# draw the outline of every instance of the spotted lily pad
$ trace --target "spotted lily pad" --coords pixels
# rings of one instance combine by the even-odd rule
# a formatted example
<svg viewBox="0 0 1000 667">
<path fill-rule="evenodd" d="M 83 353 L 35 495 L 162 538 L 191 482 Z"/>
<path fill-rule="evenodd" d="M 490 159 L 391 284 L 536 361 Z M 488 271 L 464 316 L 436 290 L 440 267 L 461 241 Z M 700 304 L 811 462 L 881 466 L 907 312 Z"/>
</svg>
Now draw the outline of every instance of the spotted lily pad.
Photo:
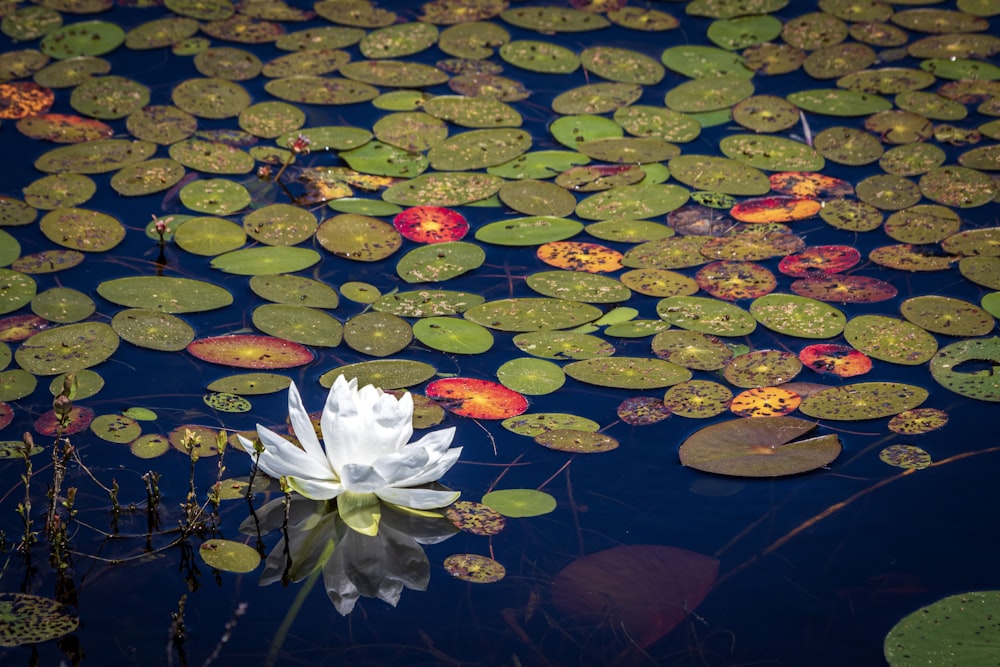
<svg viewBox="0 0 1000 667">
<path fill-rule="evenodd" d="M 405 206 L 429 205 L 434 206 L 456 206 L 483 199 L 499 191 L 504 182 L 502 178 L 488 174 L 455 172 L 424 174 L 403 182 L 391 186 L 384 191 L 382 196 L 385 201 Z"/>
<path fill-rule="evenodd" d="M 449 412 L 477 419 L 505 419 L 524 413 L 527 408 L 527 400 L 520 394 L 491 381 L 468 378 L 455 377 L 436 380 L 427 385 L 426 395 L 439 403 Z"/>
<path fill-rule="evenodd" d="M 319 310 L 302 305 L 282 304 L 264 304 L 254 309 L 252 317 L 253 324 L 265 334 L 307 345 L 322 347 L 335 347 L 340 344 L 342 335 L 342 324 L 331 316 Z"/>
<path fill-rule="evenodd" d="M 476 230 L 475 238 L 482 242 L 508 246 L 533 246 L 566 239 L 575 235 L 583 229 L 583 224 L 577 221 L 553 216 L 532 216 L 523 218 L 508 219 L 486 224 Z"/>
<path fill-rule="evenodd" d="M 517 298 L 490 301 L 473 307 L 463 313 L 465 318 L 482 325 L 496 330 L 521 332 L 565 329 L 589 322 L 601 316 L 601 310 L 588 304 L 550 298 Z"/>
<path fill-rule="evenodd" d="M 660 359 L 652 359 L 636 357 L 609 357 L 575 361 L 563 367 L 567 375 L 579 381 L 606 387 L 637 389 L 649 389 L 665 387 L 691 379 L 691 372 L 682 366 Z"/>
<path fill-rule="evenodd" d="M 0 627 L 0 645 L 7 647 L 41 643 L 64 636 L 75 631 L 79 625 L 79 618 L 70 612 L 64 604 L 55 600 L 25 593 L 0 593 L 0 615 L 5 620 Z"/>
<path fill-rule="evenodd" d="M 615 347 L 601 338 L 588 334 L 571 331 L 540 331 L 538 332 L 526 332 L 516 335 L 513 340 L 514 345 L 519 349 L 534 356 L 549 359 L 565 360 L 569 359 L 576 360 L 606 357 L 615 354 Z"/>
<path fill-rule="evenodd" d="M 133 308 L 117 312 L 111 322 L 112 329 L 125 340 L 139 347 L 164 351 L 177 351 L 185 349 L 194 339 L 195 334 L 192 327 L 179 318 L 168 313 L 142 308 Z"/>
<path fill-rule="evenodd" d="M 756 327 L 756 321 L 751 314 L 733 304 L 706 297 L 690 296 L 672 296 L 660 300 L 657 305 L 657 312 L 660 318 L 676 326 L 693 331 L 722 336 L 738 336 L 750 334 Z"/>
<path fill-rule="evenodd" d="M 892 101 L 877 95 L 850 90 L 838 89 L 816 89 L 793 92 L 785 99 L 806 111 L 826 115 L 843 117 L 864 116 L 892 108 Z"/>
<path fill-rule="evenodd" d="M 85 322 L 54 327 L 37 333 L 21 343 L 15 353 L 15 359 L 21 368 L 37 375 L 53 375 L 91 367 L 101 363 L 109 358 L 119 346 L 119 337 L 108 324 L 101 322 Z"/>
<path fill-rule="evenodd" d="M 401 258 L 397 264 L 396 270 L 398 275 L 409 283 L 436 282 L 447 280 L 456 277 L 481 266 L 485 259 L 485 253 L 481 247 L 467 242 L 456 241 L 432 244 L 413 249 Z"/>
<path fill-rule="evenodd" d="M 312 362 L 314 354 L 300 344 L 268 336 L 239 334 L 210 337 L 196 340 L 187 346 L 187 350 L 194 356 L 201 360 L 228 366 L 266 370 L 297 367 Z"/>
<path fill-rule="evenodd" d="M 62 173 L 71 172 L 79 174 L 98 174 L 118 170 L 130 164 L 144 160 L 151 156 L 156 150 L 156 144 L 143 141 L 132 141 L 124 139 L 104 139 L 63 146 L 50 150 L 40 156 L 35 162 L 35 168 L 47 173 Z"/>
<path fill-rule="evenodd" d="M 957 394 L 980 400 L 995 402 L 1000 401 L 1000 384 L 996 370 L 1000 362 L 1000 338 L 992 337 L 955 342 L 940 349 L 930 362 L 931 374 L 938 383 Z"/>
<path fill-rule="evenodd" d="M 123 306 L 152 309 L 167 313 L 181 313 L 200 312 L 223 307 L 232 303 L 233 297 L 226 289 L 210 283 L 191 279 L 160 276 L 137 276 L 104 281 L 97 286 L 98 294 L 113 303 Z"/>
<path fill-rule="evenodd" d="M 833 387 L 817 392 L 805 398 L 799 408 L 802 413 L 818 419 L 843 420 L 864 420 L 890 416 L 919 406 L 928 396 L 927 390 L 916 386 L 893 382 L 868 382 Z"/>
<path fill-rule="evenodd" d="M 703 155 L 681 155 L 670 160 L 668 165 L 672 176 L 678 181 L 696 189 L 740 196 L 753 196 L 766 194 L 770 189 L 770 182 L 765 174 L 754 167 L 726 158 Z"/>
<path fill-rule="evenodd" d="M 413 338 L 413 332 L 410 324 L 401 318 L 389 313 L 373 311 L 362 313 L 351 318 L 344 325 L 344 342 L 353 349 L 377 357 L 386 357 L 396 353 L 407 347 Z"/>
<path fill-rule="evenodd" d="M 787 416 L 780 416 L 764 419 L 740 419 L 721 422 L 699 429 L 682 443 L 679 452 L 681 464 L 706 472 L 743 477 L 773 477 L 803 473 L 829 465 L 840 454 L 841 446 L 837 436 L 830 434 L 802 438 L 816 428 L 816 422 Z"/>
<path fill-rule="evenodd" d="M 815 338 L 819 339 L 835 337 L 843 331 L 846 324 L 846 317 L 843 312 L 820 301 L 800 296 L 784 294 L 771 294 L 755 299 L 750 306 L 750 312 L 759 322 L 768 328 L 783 334 L 806 338 Z"/>
<path fill-rule="evenodd" d="M 206 388 L 210 391 L 228 393 L 240 395 L 255 395 L 273 393 L 287 389 L 291 380 L 286 376 L 270 373 L 242 373 L 224 377 L 209 383 Z"/>
</svg>

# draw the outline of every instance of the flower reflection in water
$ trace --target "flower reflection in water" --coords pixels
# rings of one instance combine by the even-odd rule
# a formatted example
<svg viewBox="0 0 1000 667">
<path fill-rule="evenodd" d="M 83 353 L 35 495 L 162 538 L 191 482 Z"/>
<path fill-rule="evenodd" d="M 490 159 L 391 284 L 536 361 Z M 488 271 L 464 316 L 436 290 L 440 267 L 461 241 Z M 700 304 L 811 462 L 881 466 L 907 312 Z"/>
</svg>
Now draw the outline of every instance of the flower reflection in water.
<svg viewBox="0 0 1000 667">
<path fill-rule="evenodd" d="M 458 530 L 441 515 L 426 512 L 416 513 L 386 504 L 381 509 L 381 521 L 377 536 L 366 535 L 351 529 L 343 520 L 334 501 L 309 499 L 295 494 L 270 501 L 257 511 L 260 533 L 283 529 L 285 533 L 267 557 L 260 584 L 267 585 L 277 581 L 298 582 L 321 570 L 327 594 L 340 614 L 347 615 L 352 611 L 359 597 L 378 598 L 394 606 L 398 603 L 403 589 L 426 590 L 430 575 L 429 561 L 421 545 L 438 543 L 454 535 Z M 246 534 L 257 534 L 258 526 L 251 516 L 239 528 Z M 284 522 L 286 498 L 289 504 L 287 526 Z"/>
</svg>

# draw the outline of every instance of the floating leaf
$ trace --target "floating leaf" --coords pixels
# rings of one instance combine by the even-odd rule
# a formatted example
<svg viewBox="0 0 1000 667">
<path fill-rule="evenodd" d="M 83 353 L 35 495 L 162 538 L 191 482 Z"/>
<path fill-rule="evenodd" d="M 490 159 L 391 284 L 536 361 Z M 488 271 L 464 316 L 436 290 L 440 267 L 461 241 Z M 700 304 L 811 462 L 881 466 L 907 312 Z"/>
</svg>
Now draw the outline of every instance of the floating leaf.
<svg viewBox="0 0 1000 667">
<path fill-rule="evenodd" d="M 254 325 L 266 334 L 298 343 L 319 347 L 335 347 L 340 344 L 342 336 L 342 327 L 339 321 L 319 310 L 302 305 L 282 304 L 264 304 L 254 309 L 252 319 Z"/>
<path fill-rule="evenodd" d="M 556 364 L 542 359 L 526 358 L 514 358 L 503 363 L 497 370 L 497 378 L 505 387 L 521 394 L 530 395 L 543 395 L 553 393 L 563 386 L 565 379 L 565 372 Z"/>
<path fill-rule="evenodd" d="M 897 295 L 897 289 L 892 285 L 884 281 L 864 276 L 852 275 L 835 275 L 823 278 L 807 278 L 794 281 L 790 287 L 797 294 L 822 301 L 841 303 L 872 303 L 892 299 Z"/>
<path fill-rule="evenodd" d="M 520 394 L 491 381 L 457 377 L 436 380 L 427 385 L 425 394 L 436 401 L 449 412 L 477 419 L 504 419 L 521 414 L 528 408 L 527 400 Z"/>
<path fill-rule="evenodd" d="M 475 239 L 483 242 L 507 246 L 532 246 L 563 240 L 573 236 L 583 229 L 583 224 L 577 221 L 555 216 L 531 216 L 494 222 L 485 225 L 476 230 Z"/>
<path fill-rule="evenodd" d="M 203 542 L 199 549 L 199 554 L 206 564 L 211 568 L 228 572 L 245 573 L 253 571 L 259 565 L 261 557 L 255 548 L 243 543 L 217 538 L 213 538 Z"/>
<path fill-rule="evenodd" d="M 52 410 L 47 411 L 35 420 L 33 427 L 36 432 L 49 437 L 60 437 L 64 435 L 71 435 L 85 431 L 94 419 L 94 412 L 89 408 L 82 406 L 73 406 L 64 417 L 58 415 Z"/>
<path fill-rule="evenodd" d="M 242 395 L 256 395 L 273 393 L 286 389 L 291 381 L 288 377 L 270 373 L 242 373 L 221 378 L 208 384 L 207 388 L 209 391 Z"/>
<path fill-rule="evenodd" d="M 505 527 L 506 519 L 497 511 L 477 502 L 460 500 L 455 502 L 446 509 L 446 517 L 459 529 L 476 535 L 489 536 L 500 533 Z"/>
<path fill-rule="evenodd" d="M 940 349 L 930 361 L 930 371 L 935 380 L 944 387 L 960 395 L 980 400 L 995 402 L 1000 401 L 1000 376 L 994 371 L 1000 364 L 1000 338 L 991 338 L 962 341 L 950 344 Z"/>
<path fill-rule="evenodd" d="M 194 329 L 180 318 L 165 312 L 141 308 L 134 308 L 117 312 L 110 324 L 115 332 L 125 340 L 139 347 L 163 351 L 177 351 L 185 349 L 195 338 Z"/>
<path fill-rule="evenodd" d="M 131 418 L 121 414 L 107 414 L 96 417 L 90 424 L 91 431 L 105 441 L 122 444 L 131 442 L 141 435 L 141 427 L 138 422 Z"/>
<path fill-rule="evenodd" d="M 660 359 L 652 359 L 637 357 L 608 357 L 582 360 L 573 362 L 564 366 L 564 372 L 575 380 L 606 387 L 637 389 L 649 389 L 665 387 L 691 379 L 691 373 L 688 369 L 671 362 Z"/>
<path fill-rule="evenodd" d="M 610 356 L 616 352 L 613 345 L 598 337 L 583 333 L 571 331 L 540 331 L 519 334 L 514 337 L 513 342 L 518 349 L 537 357 L 562 360 L 573 359 L 587 359 Z"/>
<path fill-rule="evenodd" d="M 618 405 L 615 412 L 621 420 L 630 425 L 647 425 L 659 422 L 669 417 L 671 413 L 669 408 L 658 398 L 646 396 L 640 396 L 627 399 Z"/>
<path fill-rule="evenodd" d="M 407 347 L 412 340 L 413 332 L 410 324 L 401 318 L 391 314 L 382 312 L 365 312 L 350 318 L 344 325 L 344 342 L 353 349 L 377 357 L 385 357 L 396 353 Z"/>
<path fill-rule="evenodd" d="M 828 388 L 810 395 L 804 399 L 798 409 L 803 413 L 814 418 L 836 420 L 864 420 L 890 416 L 916 407 L 926 400 L 929 392 L 921 387 L 895 382 L 867 382 Z"/>
<path fill-rule="evenodd" d="M 755 418 L 783 416 L 792 412 L 800 405 L 801 397 L 794 391 L 780 387 L 755 387 L 741 392 L 734 397 L 730 404 L 730 411 L 741 417 Z"/>
<path fill-rule="evenodd" d="M 756 350 L 735 356 L 726 363 L 723 372 L 724 377 L 732 384 L 739 387 L 761 387 L 782 384 L 791 380 L 801 371 L 801 363 L 795 355 L 789 352 L 774 350 Z"/>
<path fill-rule="evenodd" d="M 689 296 L 673 296 L 660 300 L 657 305 L 657 314 L 664 320 L 676 326 L 693 331 L 723 336 L 742 336 L 753 332 L 756 327 L 756 321 L 750 313 L 732 304 L 705 297 Z"/>
<path fill-rule="evenodd" d="M 97 292 L 104 298 L 116 304 L 131 307 L 144 307 L 168 313 L 181 313 L 200 312 L 223 307 L 232 303 L 232 295 L 224 289 L 213 284 L 192 279 L 157 276 L 137 276 L 106 281 L 98 285 Z"/>
<path fill-rule="evenodd" d="M 572 453 L 581 453 L 586 454 L 607 452 L 615 449 L 620 445 L 617 440 L 605 434 L 586 431 L 580 431 L 568 429 L 551 429 L 534 437 L 535 442 L 549 449 Z"/>
<path fill-rule="evenodd" d="M 463 354 L 478 354 L 488 351 L 493 345 L 493 335 L 486 328 L 467 320 L 451 317 L 426 317 L 417 321 L 413 327 L 413 334 L 416 339 L 434 349 L 448 353 Z"/>
<path fill-rule="evenodd" d="M 840 454 L 841 446 L 837 436 L 830 434 L 803 438 L 817 427 L 815 422 L 793 417 L 780 416 L 764 419 L 741 419 L 725 421 L 701 428 L 683 442 L 679 451 L 681 464 L 706 472 L 744 477 L 772 477 L 804 473 L 828 465 Z"/>
<path fill-rule="evenodd" d="M 481 266 L 485 259 L 485 252 L 480 246 L 465 242 L 456 241 L 431 244 L 413 249 L 401 258 L 396 267 L 397 274 L 408 283 L 439 282 L 459 276 Z"/>
<path fill-rule="evenodd" d="M 464 237 L 469 228 L 468 222 L 460 213 L 443 207 L 419 206 L 409 208 L 395 216 L 392 224 L 403 237 L 418 243 L 437 243 L 457 241 Z"/>
<path fill-rule="evenodd" d="M 276 369 L 297 367 L 312 362 L 314 354 L 300 344 L 268 336 L 250 335 L 241 334 L 220 336 L 198 339 L 188 345 L 187 350 L 194 356 L 201 360 L 228 366 L 257 369 Z"/>
<path fill-rule="evenodd" d="M 228 273 L 242 275 L 269 275 L 296 272 L 313 266 L 321 260 L 320 254 L 311 248 L 267 246 L 258 246 L 224 253 L 214 258 L 211 263 L 211 267 Z"/>
<path fill-rule="evenodd" d="M 454 577 L 472 583 L 491 583 L 502 580 L 506 574 L 505 568 L 498 562 L 488 557 L 475 554 L 456 554 L 446 558 L 443 565 L 446 571 Z"/>
<path fill-rule="evenodd" d="M 851 319 L 844 329 L 844 336 L 850 345 L 872 358 L 907 365 L 918 365 L 930 360 L 938 348 L 937 341 L 932 335 L 923 329 L 907 321 L 878 315 L 862 315 Z"/>
<path fill-rule="evenodd" d="M 549 430 L 558 429 L 571 429 L 595 432 L 600 429 L 600 425 L 592 420 L 574 415 L 559 413 L 528 413 L 506 419 L 501 423 L 506 429 L 523 436 L 532 437 Z"/>
<path fill-rule="evenodd" d="M 15 353 L 15 359 L 20 367 L 36 375 L 55 375 L 82 369 L 97 365 L 108 359 L 119 346 L 119 337 L 108 324 L 101 322 L 85 322 L 54 327 L 37 333 L 21 343 Z"/>
<path fill-rule="evenodd" d="M 872 366 L 871 359 L 863 353 L 848 346 L 833 344 L 813 344 L 802 349 L 799 354 L 799 358 L 803 365 L 819 373 L 835 375 L 841 377 L 851 377 L 864 374 L 870 371 Z"/>
<path fill-rule="evenodd" d="M 481 500 L 482 504 L 493 509 L 504 516 L 512 518 L 523 518 L 543 515 L 551 512 L 558 506 L 555 498 L 545 492 L 529 489 L 504 489 L 485 494 Z"/>
<path fill-rule="evenodd" d="M 0 616 L 4 617 L 4 622 L 0 627 L 0 645 L 8 647 L 40 643 L 61 637 L 75 631 L 79 625 L 79 618 L 71 613 L 64 604 L 55 600 L 25 593 L 0 593 Z"/>
<path fill-rule="evenodd" d="M 935 295 L 925 295 L 908 299 L 900 305 L 901 314 L 909 321 L 931 332 L 957 336 L 981 336 L 994 331 L 995 319 L 986 311 L 970 303 L 954 298 Z"/>
<path fill-rule="evenodd" d="M 914 655 L 920 656 L 929 664 L 944 664 L 949 661 L 957 663 L 974 663 L 982 659 L 990 660 L 996 648 L 991 636 L 997 625 L 997 612 L 1000 607 L 1000 591 L 974 591 L 949 596 L 916 610 L 898 622 L 886 635 L 883 647 L 885 658 L 891 667 L 910 664 Z"/>
<path fill-rule="evenodd" d="M 829 338 L 839 335 L 844 329 L 847 319 L 843 312 L 820 301 L 801 296 L 782 294 L 769 294 L 755 299 L 749 309 L 754 318 L 768 328 L 783 334 L 807 338 Z"/>
</svg>

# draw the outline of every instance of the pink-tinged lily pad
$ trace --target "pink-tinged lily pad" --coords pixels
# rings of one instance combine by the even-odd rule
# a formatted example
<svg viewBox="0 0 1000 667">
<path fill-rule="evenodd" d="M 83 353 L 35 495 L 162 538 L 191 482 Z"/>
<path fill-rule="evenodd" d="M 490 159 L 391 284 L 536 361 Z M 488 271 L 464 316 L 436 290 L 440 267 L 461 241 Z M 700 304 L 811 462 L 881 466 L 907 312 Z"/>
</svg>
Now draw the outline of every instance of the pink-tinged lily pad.
<svg viewBox="0 0 1000 667">
<path fill-rule="evenodd" d="M 241 334 L 218 336 L 196 340 L 188 345 L 187 350 L 194 356 L 201 360 L 228 366 L 257 369 L 271 369 L 292 368 L 310 363 L 314 358 L 313 353 L 303 345 L 278 338 L 267 336 Z"/>
<path fill-rule="evenodd" d="M 898 291 L 896 287 L 889 283 L 875 278 L 857 275 L 834 275 L 826 277 L 809 277 L 794 281 L 790 286 L 791 290 L 796 294 L 822 301 L 838 303 L 874 303 L 888 300 L 894 298 Z"/>
<path fill-rule="evenodd" d="M 428 397 L 437 401 L 446 409 L 452 413 L 478 419 L 504 419 L 524 413 L 528 406 L 527 399 L 522 395 L 509 389 L 498 383 L 479 379 L 454 377 L 437 380 L 428 385 L 425 392 Z"/>
<path fill-rule="evenodd" d="M 12 422 L 14 414 L 13 408 L 8 403 L 0 402 L 0 429 L 4 428 Z"/>
<path fill-rule="evenodd" d="M 83 431 L 90 425 L 94 418 L 94 412 L 89 408 L 82 406 L 72 406 L 66 418 L 65 424 L 60 430 L 60 420 L 54 411 L 50 410 L 40 416 L 34 423 L 34 429 L 37 433 L 47 436 L 54 437 L 58 435 L 72 435 Z"/>
<path fill-rule="evenodd" d="M 624 545 L 594 553 L 575 560 L 557 574 L 552 583 L 552 600 L 555 607 L 589 633 L 596 627 L 621 628 L 636 646 L 642 649 L 652 645 L 684 620 L 710 592 L 716 580 L 719 562 L 714 558 L 679 548 L 659 545 Z"/>
<path fill-rule="evenodd" d="M 804 278 L 816 276 L 826 276 L 844 271 L 856 265 L 861 260 L 861 254 L 855 247 L 844 245 L 824 245 L 809 247 L 798 253 L 786 256 L 780 260 L 778 268 L 781 273 L 798 278 Z"/>
<path fill-rule="evenodd" d="M 39 331 L 48 327 L 49 323 L 46 319 L 36 315 L 27 315 L 17 315 L 0 318 L 0 341 L 5 342 L 14 342 L 25 340 Z"/>
<path fill-rule="evenodd" d="M 395 216 L 393 223 L 394 227 L 403 237 L 418 243 L 437 243 L 458 241 L 464 237 L 470 228 L 466 218 L 456 211 L 441 206 L 415 206 L 407 209 Z"/>
</svg>

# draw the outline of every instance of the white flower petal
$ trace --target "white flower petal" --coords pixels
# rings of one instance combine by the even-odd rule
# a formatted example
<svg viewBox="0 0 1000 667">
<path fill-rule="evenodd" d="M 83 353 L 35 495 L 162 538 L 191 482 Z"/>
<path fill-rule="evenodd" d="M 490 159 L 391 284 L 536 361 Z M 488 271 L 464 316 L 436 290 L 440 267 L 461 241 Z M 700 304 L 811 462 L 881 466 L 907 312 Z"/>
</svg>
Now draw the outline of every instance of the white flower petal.
<svg viewBox="0 0 1000 667">
<path fill-rule="evenodd" d="M 379 474 L 386 482 L 386 486 L 392 486 L 417 474 L 428 466 L 431 461 L 431 457 L 425 449 L 417 447 L 404 447 L 402 451 L 380 457 L 372 465 Z"/>
<path fill-rule="evenodd" d="M 415 471 L 413 475 L 405 479 L 396 481 L 393 486 L 398 488 L 415 486 L 439 480 L 455 463 L 461 454 L 462 447 L 450 449 L 435 461 L 429 464 L 421 470 Z"/>
<path fill-rule="evenodd" d="M 343 485 L 336 480 L 320 479 L 312 479 L 293 476 L 286 476 L 289 485 L 295 491 L 305 497 L 314 500 L 328 500 L 336 497 L 344 491 Z"/>
<path fill-rule="evenodd" d="M 401 488 L 384 488 L 375 492 L 381 499 L 394 504 L 415 509 L 435 509 L 447 506 L 453 502 L 460 496 L 459 492 L 444 491 L 429 489 Z"/>
<path fill-rule="evenodd" d="M 299 447 L 276 433 L 265 427 L 258 425 L 258 434 L 265 449 L 257 461 L 259 468 L 271 477 L 296 476 L 314 478 L 336 478 L 328 463 L 325 459 L 315 460 L 309 454 Z"/>
<path fill-rule="evenodd" d="M 450 427 L 430 432 L 419 439 L 406 446 L 409 447 L 422 447 L 432 454 L 441 455 L 448 449 L 452 442 L 456 431 L 456 427 Z"/>
<path fill-rule="evenodd" d="M 289 417 L 293 432 L 305 451 L 313 458 L 319 461 L 326 461 L 325 453 L 317 437 L 308 412 L 303 405 L 300 394 L 294 382 L 289 385 L 288 396 Z"/>
<path fill-rule="evenodd" d="M 356 493 L 373 493 L 386 486 L 386 480 L 370 465 L 355 463 L 349 463 L 341 468 L 341 482 L 346 490 Z"/>
</svg>

